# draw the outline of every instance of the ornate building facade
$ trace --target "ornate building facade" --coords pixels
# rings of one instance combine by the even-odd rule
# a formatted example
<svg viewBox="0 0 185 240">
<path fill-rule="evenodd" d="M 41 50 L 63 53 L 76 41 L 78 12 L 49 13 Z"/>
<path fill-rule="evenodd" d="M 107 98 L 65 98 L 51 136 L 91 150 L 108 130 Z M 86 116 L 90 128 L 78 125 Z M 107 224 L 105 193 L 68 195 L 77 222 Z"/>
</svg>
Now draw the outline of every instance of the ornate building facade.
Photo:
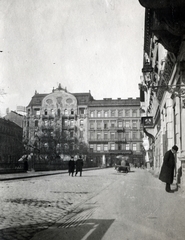
<svg viewBox="0 0 185 240">
<path fill-rule="evenodd" d="M 36 92 L 32 99 L 27 107 L 27 114 L 25 118 L 24 137 L 25 150 L 33 153 L 36 162 L 40 161 L 40 164 L 47 164 L 56 161 L 56 158 L 63 159 L 69 155 L 84 155 L 85 163 L 93 166 L 102 165 L 106 166 L 112 164 L 118 155 L 125 155 L 132 161 L 139 162 L 143 161 L 141 145 L 140 110 L 140 102 L 139 98 L 135 99 L 120 99 L 114 100 L 110 99 L 98 100 L 94 100 L 90 92 L 86 93 L 70 93 L 60 85 L 49 94 L 40 94 Z"/>
</svg>

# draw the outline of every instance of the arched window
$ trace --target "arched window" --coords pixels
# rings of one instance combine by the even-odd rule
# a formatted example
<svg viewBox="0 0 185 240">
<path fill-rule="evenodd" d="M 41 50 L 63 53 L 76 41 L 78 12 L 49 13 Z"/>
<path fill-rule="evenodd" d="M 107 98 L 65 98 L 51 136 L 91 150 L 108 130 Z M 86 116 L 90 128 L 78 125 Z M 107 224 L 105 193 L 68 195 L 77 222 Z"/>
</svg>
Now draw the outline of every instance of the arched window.
<svg viewBox="0 0 185 240">
<path fill-rule="evenodd" d="M 54 109 L 51 109 L 51 115 L 55 116 L 54 115 L 55 113 Z"/>
<path fill-rule="evenodd" d="M 44 112 L 45 115 L 47 115 L 47 109 L 45 109 Z"/>
<path fill-rule="evenodd" d="M 75 110 L 71 109 L 71 115 L 74 115 L 74 111 Z"/>
<path fill-rule="evenodd" d="M 64 111 L 64 115 L 68 115 L 68 110 L 66 108 Z"/>
</svg>

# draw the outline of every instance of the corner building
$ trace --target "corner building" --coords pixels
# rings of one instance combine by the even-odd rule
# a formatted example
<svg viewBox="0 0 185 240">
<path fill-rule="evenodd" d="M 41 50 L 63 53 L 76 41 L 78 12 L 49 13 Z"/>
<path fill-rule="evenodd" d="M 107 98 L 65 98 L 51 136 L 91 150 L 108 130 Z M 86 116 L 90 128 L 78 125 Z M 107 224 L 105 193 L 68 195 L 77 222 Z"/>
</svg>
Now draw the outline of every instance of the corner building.
<svg viewBox="0 0 185 240">
<path fill-rule="evenodd" d="M 34 159 L 34 168 L 44 169 L 47 164 L 51 170 L 55 164 L 55 169 L 61 169 L 61 157 L 64 161 L 66 155 L 83 155 L 87 166 L 110 166 L 116 162 L 116 156 L 120 155 L 124 155 L 132 162 L 143 163 L 143 157 L 141 147 L 140 111 L 140 99 L 119 99 L 115 100 L 111 99 L 94 100 L 90 92 L 86 93 L 70 93 L 59 84 L 58 88 L 54 89 L 50 94 L 40 94 L 36 92 L 27 107 L 27 114 L 25 118 L 24 135 L 25 151 L 33 153 Z M 58 159 L 58 166 L 56 160 L 56 159 Z"/>
<path fill-rule="evenodd" d="M 88 140 L 90 152 L 90 157 L 100 165 L 111 166 L 118 162 L 117 156 L 122 155 L 132 163 L 143 164 L 143 157 L 141 143 L 141 136 L 140 113 L 140 98 L 134 99 L 130 98 L 124 99 L 119 98 L 115 100 L 110 98 L 105 98 L 102 100 L 94 100 L 88 103 Z"/>
</svg>

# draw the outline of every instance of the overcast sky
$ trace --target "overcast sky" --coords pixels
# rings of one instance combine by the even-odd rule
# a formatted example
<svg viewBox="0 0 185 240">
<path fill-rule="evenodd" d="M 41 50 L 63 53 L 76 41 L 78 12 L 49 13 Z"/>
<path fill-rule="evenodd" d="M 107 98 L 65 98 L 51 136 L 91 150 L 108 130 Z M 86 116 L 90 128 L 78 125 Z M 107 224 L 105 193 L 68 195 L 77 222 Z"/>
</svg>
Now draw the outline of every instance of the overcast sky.
<svg viewBox="0 0 185 240">
<path fill-rule="evenodd" d="M 8 107 L 12 110 L 16 110 L 16 106 L 27 106 L 36 89 L 38 93 L 50 93 L 54 87 L 56 88 L 59 83 L 70 92 L 74 93 L 87 92 L 91 91 L 92 96 L 96 99 L 101 99 L 108 97 L 115 99 L 118 98 L 139 97 L 138 84 L 140 80 L 143 57 L 144 30 L 144 8 L 140 5 L 138 0 L 0 0 L 0 52 L 0 64 L 1 68 L 0 73 L 0 89 L 2 89 L 7 93 L 5 97 L 0 97 L 1 111 L 1 116 L 5 113 L 5 109 Z"/>
</svg>

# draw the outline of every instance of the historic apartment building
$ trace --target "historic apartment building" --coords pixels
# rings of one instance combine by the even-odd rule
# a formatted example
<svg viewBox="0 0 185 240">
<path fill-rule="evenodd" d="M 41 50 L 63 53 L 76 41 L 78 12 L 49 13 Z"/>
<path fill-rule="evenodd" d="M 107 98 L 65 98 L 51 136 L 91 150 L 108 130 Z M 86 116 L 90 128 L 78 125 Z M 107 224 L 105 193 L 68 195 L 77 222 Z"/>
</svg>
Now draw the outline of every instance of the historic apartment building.
<svg viewBox="0 0 185 240">
<path fill-rule="evenodd" d="M 22 128 L 13 122 L 10 121 L 3 118 L 0 118 L 0 169 L 3 168 L 14 168 L 18 166 L 18 160 L 22 155 L 23 147 L 22 142 L 22 138 L 23 132 Z"/>
<path fill-rule="evenodd" d="M 126 157 L 130 162 L 135 163 L 142 163 L 143 161 L 141 136 L 140 113 L 140 107 L 139 109 L 140 102 L 140 98 L 134 99 L 130 98 L 124 99 L 119 98 L 115 100 L 110 98 L 105 98 L 102 100 L 94 100 L 88 103 L 88 142 L 90 150 L 92 154 L 99 162 L 104 161 L 102 162 L 111 166 L 116 162 L 116 156 L 122 155 Z"/>
<path fill-rule="evenodd" d="M 27 114 L 25 118 L 24 137 L 25 149 L 34 153 L 41 158 L 50 161 L 54 160 L 57 156 L 63 158 L 67 155 L 73 155 L 82 154 L 87 161 L 94 165 L 112 165 L 116 160 L 116 156 L 120 155 L 124 155 L 132 161 L 139 162 L 143 162 L 141 144 L 140 105 L 140 98 L 132 99 L 130 98 L 125 100 L 121 99 L 114 100 L 112 99 L 94 100 L 90 92 L 86 93 L 70 93 L 60 85 L 49 94 L 40 94 L 36 92 L 27 107 Z"/>
</svg>

